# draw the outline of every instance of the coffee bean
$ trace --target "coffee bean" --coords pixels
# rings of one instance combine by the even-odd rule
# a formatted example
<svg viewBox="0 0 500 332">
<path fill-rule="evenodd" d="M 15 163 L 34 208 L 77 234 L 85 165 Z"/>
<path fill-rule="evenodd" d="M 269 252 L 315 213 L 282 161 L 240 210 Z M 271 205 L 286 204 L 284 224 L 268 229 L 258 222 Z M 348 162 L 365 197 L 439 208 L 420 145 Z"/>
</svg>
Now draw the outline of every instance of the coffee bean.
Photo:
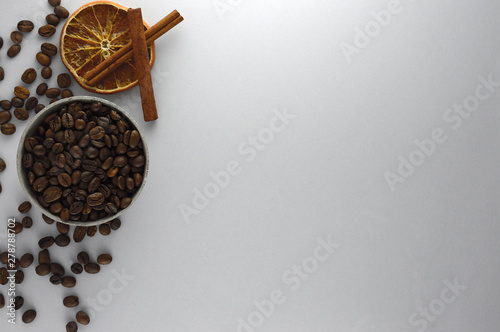
<svg viewBox="0 0 500 332">
<path fill-rule="evenodd" d="M 17 107 L 23 107 L 24 103 L 24 100 L 18 97 L 13 97 L 11 100 L 12 106 Z"/>
<path fill-rule="evenodd" d="M 56 31 L 56 27 L 52 25 L 48 24 L 39 28 L 38 32 L 40 36 L 45 37 L 49 37 L 53 35 Z"/>
<path fill-rule="evenodd" d="M 25 201 L 19 205 L 18 209 L 20 213 L 24 214 L 28 213 L 31 209 L 31 203 L 27 201 Z"/>
<path fill-rule="evenodd" d="M 3 46 L 3 39 L 4 38 L 0 37 L 0 50 Z"/>
<path fill-rule="evenodd" d="M 65 274 L 65 270 L 60 264 L 56 263 L 52 263 L 51 265 L 50 263 L 50 271 L 52 274 L 56 274 L 62 276 Z"/>
<path fill-rule="evenodd" d="M 20 86 L 16 86 L 14 90 L 14 94 L 19 98 L 23 100 L 27 99 L 29 97 L 30 93 L 28 89 L 24 87 Z M 21 106 L 16 106 L 19 107 Z"/>
<path fill-rule="evenodd" d="M 76 323 L 74 321 L 70 321 L 72 322 L 67 323 L 66 328 L 66 332 L 76 332 L 78 331 L 78 327 Z"/>
<path fill-rule="evenodd" d="M 9 122 L 10 121 L 12 117 L 10 112 L 6 110 L 2 111 L 0 111 L 0 125 L 2 125 Z"/>
<path fill-rule="evenodd" d="M 5 72 L 3 68 L 3 67 L 0 66 L 0 81 L 3 81 L 5 77 Z"/>
<path fill-rule="evenodd" d="M 100 266 L 98 264 L 94 263 L 90 263 L 86 265 L 85 264 L 84 269 L 85 271 L 90 274 L 96 274 L 100 272 Z"/>
<path fill-rule="evenodd" d="M 66 173 L 62 173 L 60 174 L 59 174 L 57 179 L 58 179 L 59 184 L 64 187 L 69 187 L 72 185 L 72 181 L 71 176 Z"/>
<path fill-rule="evenodd" d="M 84 250 L 77 255 L 77 259 L 80 264 L 85 266 L 86 265 L 90 263 L 90 259 L 88 253 L 87 254 Z"/>
<path fill-rule="evenodd" d="M 121 226 L 121 220 L 117 218 L 115 219 L 114 219 L 110 222 L 110 226 L 112 230 L 118 230 Z"/>
<path fill-rule="evenodd" d="M 50 255 L 48 250 L 44 249 L 45 250 L 41 250 L 38 254 L 38 263 L 41 265 L 50 265 L 51 263 Z"/>
<path fill-rule="evenodd" d="M 21 20 L 17 25 L 18 30 L 21 32 L 27 33 L 30 32 L 34 29 L 34 25 L 32 21 L 26 20 Z"/>
<path fill-rule="evenodd" d="M 48 85 L 45 83 L 41 83 L 41 85 L 40 83 L 36 89 L 36 94 L 40 96 L 44 95 L 48 88 Z"/>
<path fill-rule="evenodd" d="M 67 9 L 59 5 L 56 5 L 54 9 L 54 13 L 60 18 L 65 19 L 69 17 L 69 13 Z"/>
<path fill-rule="evenodd" d="M 17 296 L 14 298 L 14 302 L 15 304 L 14 309 L 17 310 L 21 309 L 24 304 L 24 298 L 21 296 Z"/>
<path fill-rule="evenodd" d="M 52 69 L 50 67 L 46 66 L 47 67 L 42 68 L 41 72 L 41 76 L 45 79 L 50 79 L 52 75 Z"/>
<path fill-rule="evenodd" d="M 61 4 L 61 0 L 48 0 L 48 2 L 51 6 L 55 7 L 60 5 Z"/>
<path fill-rule="evenodd" d="M 23 108 L 16 108 L 14 111 L 14 115 L 18 120 L 22 121 L 26 121 L 29 117 L 29 113 Z"/>
<path fill-rule="evenodd" d="M 73 241 L 77 243 L 82 242 L 85 237 L 86 233 L 86 227 L 81 226 L 77 226 L 74 231 L 73 236 Z"/>
<path fill-rule="evenodd" d="M 73 96 L 73 92 L 71 90 L 67 89 L 66 89 L 61 92 L 61 97 L 64 98 L 68 98 Z"/>
<path fill-rule="evenodd" d="M 45 94 L 47 98 L 54 98 L 60 95 L 60 89 L 56 88 L 51 88 L 47 90 Z"/>
<path fill-rule="evenodd" d="M 43 198 L 44 198 L 46 202 L 50 203 L 56 201 L 62 196 L 62 192 L 61 188 L 54 186 L 52 186 L 45 190 L 43 194 Z"/>
<path fill-rule="evenodd" d="M 70 228 L 69 225 L 58 222 L 57 222 L 56 226 L 58 231 L 62 234 L 66 234 L 69 233 Z"/>
<path fill-rule="evenodd" d="M 49 104 L 51 104 L 56 102 L 60 100 L 60 98 L 54 98 L 52 99 L 51 99 Z"/>
<path fill-rule="evenodd" d="M 74 277 L 68 276 L 66 276 L 62 278 L 61 285 L 64 287 L 69 288 L 73 288 L 76 284 L 76 279 Z"/>
<path fill-rule="evenodd" d="M 36 54 L 36 58 L 39 63 L 43 66 L 50 66 L 51 62 L 51 58 L 47 55 L 41 52 L 39 52 Z"/>
<path fill-rule="evenodd" d="M 16 132 L 16 128 L 14 124 L 11 123 L 1 124 L 1 130 L 2 134 L 7 135 L 12 135 Z"/>
<path fill-rule="evenodd" d="M 88 325 L 90 323 L 90 319 L 88 315 L 84 312 L 82 311 L 78 311 L 76 315 L 76 318 L 77 322 L 83 325 Z"/>
<path fill-rule="evenodd" d="M 47 236 L 39 240 L 38 244 L 41 249 L 47 249 L 51 247 L 55 242 L 54 238 L 51 236 Z"/>
<path fill-rule="evenodd" d="M 112 256 L 109 254 L 102 254 L 98 256 L 97 261 L 100 265 L 107 265 L 111 263 L 112 261 Z"/>
<path fill-rule="evenodd" d="M 63 221 L 68 221 L 70 217 L 70 213 L 68 208 L 65 208 L 61 211 L 60 216 Z"/>
<path fill-rule="evenodd" d="M 74 263 L 73 265 L 72 263 L 71 269 L 72 273 L 77 274 L 77 275 L 82 273 L 83 271 L 83 267 L 82 265 L 78 263 Z"/>
<path fill-rule="evenodd" d="M 15 57 L 21 50 L 21 46 L 17 44 L 14 44 L 9 48 L 7 52 L 7 56 L 11 58 Z"/>
<path fill-rule="evenodd" d="M 79 305 L 79 300 L 77 296 L 68 296 L 63 299 L 63 305 L 68 308 L 73 308 Z"/>
<path fill-rule="evenodd" d="M 55 241 L 56 245 L 60 247 L 64 247 L 68 246 L 70 242 L 70 238 L 67 235 L 63 234 L 59 234 L 55 239 Z"/>
<path fill-rule="evenodd" d="M 35 272 L 40 276 L 45 276 L 49 274 L 50 272 L 50 266 L 46 264 L 40 264 L 35 268 Z"/>
<path fill-rule="evenodd" d="M 11 31 L 10 37 L 13 43 L 16 44 L 20 44 L 22 42 L 23 38 L 21 32 L 17 31 L 13 31 L 12 33 Z"/>
<path fill-rule="evenodd" d="M 5 110 L 10 110 L 12 107 L 12 103 L 8 100 L 1 100 L 0 103 L 0 107 Z"/>
<path fill-rule="evenodd" d="M 103 194 L 99 192 L 92 194 L 87 197 L 87 204 L 92 207 L 95 207 L 101 205 L 105 202 L 105 199 Z"/>
<path fill-rule="evenodd" d="M 34 259 L 33 255 L 28 253 L 22 256 L 20 260 L 20 266 L 23 268 L 27 268 L 33 263 Z"/>
<path fill-rule="evenodd" d="M 46 105 L 40 104 L 38 104 L 35 108 L 35 113 L 37 114 L 46 107 L 44 106 Z"/>
<path fill-rule="evenodd" d="M 22 284 L 22 283 L 24 280 L 24 272 L 21 270 L 17 270 L 14 276 L 15 284 Z"/>
<path fill-rule="evenodd" d="M 5 305 L 5 300 L 3 295 L 1 293 L 0 296 L 0 309 L 2 309 Z"/>
<path fill-rule="evenodd" d="M 57 46 L 51 43 L 46 42 L 41 45 L 41 52 L 46 55 L 50 57 L 56 55 L 57 53 Z"/>
<path fill-rule="evenodd" d="M 0 270 L 0 285 L 6 285 L 8 281 L 9 274 L 7 269 L 3 267 L 1 267 Z"/>
<path fill-rule="evenodd" d="M 101 224 L 99 227 L 99 232 L 102 234 L 100 235 L 106 236 L 110 234 L 111 233 L 111 229 L 109 225 L 109 224 L 105 223 L 107 224 Z"/>
<path fill-rule="evenodd" d="M 58 274 L 55 274 L 51 276 L 49 280 L 53 285 L 60 285 L 62 281 L 62 276 Z"/>
<path fill-rule="evenodd" d="M 71 78 L 68 74 L 64 73 L 58 75 L 57 80 L 58 85 L 61 89 L 68 88 L 71 84 Z"/>
<path fill-rule="evenodd" d="M 32 227 L 33 223 L 32 218 L 28 216 L 27 216 L 23 218 L 21 224 L 22 222 L 22 226 L 26 229 L 28 229 Z"/>
<path fill-rule="evenodd" d="M 46 20 L 47 24 L 51 25 L 56 26 L 60 23 L 60 19 L 57 15 L 53 14 L 50 14 L 46 16 Z"/>
<path fill-rule="evenodd" d="M 37 314 L 35 310 L 31 309 L 26 311 L 25 311 L 23 315 L 22 314 L 22 319 L 23 323 L 28 324 L 32 323 L 35 319 Z"/>
<path fill-rule="evenodd" d="M 34 82 L 37 76 L 37 73 L 35 69 L 33 68 L 27 68 L 29 69 L 25 70 L 21 78 L 22 81 L 27 84 L 30 84 Z"/>
</svg>

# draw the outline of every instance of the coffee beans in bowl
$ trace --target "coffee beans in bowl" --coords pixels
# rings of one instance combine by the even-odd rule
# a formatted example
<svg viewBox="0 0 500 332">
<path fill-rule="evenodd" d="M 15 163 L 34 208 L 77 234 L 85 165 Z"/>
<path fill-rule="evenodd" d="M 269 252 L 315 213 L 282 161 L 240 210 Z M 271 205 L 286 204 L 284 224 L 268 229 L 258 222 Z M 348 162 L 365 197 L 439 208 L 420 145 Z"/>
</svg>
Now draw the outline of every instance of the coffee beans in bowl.
<svg viewBox="0 0 500 332">
<path fill-rule="evenodd" d="M 118 106 L 104 99 L 93 97 L 70 97 L 51 104 L 39 113 L 26 129 L 21 138 L 18 150 L 18 172 L 21 183 L 31 203 L 41 209 L 42 213 L 54 220 L 70 225 L 89 227 L 109 222 L 117 217 L 135 201 L 144 186 L 148 170 L 148 151 L 140 130 L 136 122 Z M 47 247 L 48 243 L 43 242 L 41 247 Z"/>
</svg>

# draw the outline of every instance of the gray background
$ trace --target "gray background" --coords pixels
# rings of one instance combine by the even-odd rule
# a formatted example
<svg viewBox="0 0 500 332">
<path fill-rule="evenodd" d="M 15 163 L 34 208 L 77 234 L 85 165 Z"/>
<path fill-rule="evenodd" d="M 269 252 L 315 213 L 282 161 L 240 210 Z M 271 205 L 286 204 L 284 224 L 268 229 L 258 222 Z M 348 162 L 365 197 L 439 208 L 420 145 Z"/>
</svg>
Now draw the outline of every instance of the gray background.
<svg viewBox="0 0 500 332">
<path fill-rule="evenodd" d="M 340 46 L 354 43 L 357 29 L 376 28 L 371 11 L 387 10 L 389 1 L 194 0 L 174 2 L 121 0 L 124 5 L 143 8 L 144 19 L 152 25 L 173 9 L 178 9 L 186 20 L 157 42 L 157 59 L 153 72 L 160 118 L 156 123 L 143 123 L 137 89 L 109 98 L 130 111 L 145 129 L 152 158 L 148 184 L 138 203 L 122 217 L 123 227 L 106 238 L 98 236 L 64 249 L 53 248 L 52 257 L 69 268 L 79 250 L 88 250 L 94 257 L 105 250 L 113 254 L 115 261 L 96 276 L 82 275 L 73 291 L 53 286 L 45 278 L 34 275 L 34 266 L 28 269 L 26 279 L 17 291 L 26 298 L 25 308 L 36 307 L 39 316 L 31 326 L 6 324 L 5 309 L 0 310 L 0 330 L 35 331 L 61 330 L 77 311 L 62 307 L 62 297 L 74 293 L 80 296 L 83 310 L 93 310 L 91 326 L 80 329 L 87 331 L 238 331 L 239 319 L 255 319 L 254 326 L 239 331 L 497 331 L 499 298 L 499 245 L 497 169 L 500 157 L 497 150 L 500 92 L 492 92 L 456 130 L 444 119 L 449 109 L 474 95 L 482 76 L 500 82 L 499 1 L 401 1 L 398 12 L 348 61 Z M 22 52 L 15 60 L 7 59 L 8 36 L 20 19 L 31 19 L 39 26 L 50 9 L 45 0 L 2 2 L 0 35 L 6 40 L 0 56 L 7 78 L 0 84 L 1 98 L 10 98 L 24 67 L 39 66 L 33 59 L 42 39 L 34 32 L 24 38 Z M 0 177 L 4 189 L 0 197 L 0 225 L 4 230 L 8 217 L 18 217 L 17 205 L 24 200 L 14 167 L 17 144 L 24 125 L 14 120 L 19 130 L 13 137 L 0 137 L 0 156 L 8 162 L 8 168 Z M 209 173 L 222 171 L 233 160 L 239 163 L 241 172 L 188 223 L 179 210 L 182 204 L 193 205 L 194 190 L 213 182 Z M 385 179 L 386 172 L 398 174 L 399 159 L 420 156 L 415 140 L 428 140 L 437 127 L 447 137 L 393 192 Z M 267 128 L 275 115 L 274 110 L 296 116 L 250 161 L 237 148 Z M 18 253 L 37 252 L 37 239 L 57 232 L 54 226 L 45 225 L 37 211 L 30 211 L 36 226 L 18 235 Z M 313 258 L 319 239 L 329 238 L 338 245 L 317 267 Z M 267 303 L 273 292 L 282 291 L 281 302 L 267 318 L 258 313 L 254 302 Z M 288 280 L 294 266 L 305 264 L 309 270 L 296 290 Z M 123 271 L 133 279 L 112 295 L 109 284 Z M 67 0 L 62 3 L 74 12 L 85 1 Z M 224 3 L 232 9 L 218 13 L 215 4 Z M 53 66 L 55 75 L 64 70 L 59 59 Z M 89 299 L 100 298 L 99 312 L 93 308 Z M 449 284 L 458 283 L 462 288 L 454 293 Z M 79 94 L 86 93 L 73 83 L 72 89 Z M 4 250 L 6 237 L 2 232 L 0 248 Z"/>
</svg>

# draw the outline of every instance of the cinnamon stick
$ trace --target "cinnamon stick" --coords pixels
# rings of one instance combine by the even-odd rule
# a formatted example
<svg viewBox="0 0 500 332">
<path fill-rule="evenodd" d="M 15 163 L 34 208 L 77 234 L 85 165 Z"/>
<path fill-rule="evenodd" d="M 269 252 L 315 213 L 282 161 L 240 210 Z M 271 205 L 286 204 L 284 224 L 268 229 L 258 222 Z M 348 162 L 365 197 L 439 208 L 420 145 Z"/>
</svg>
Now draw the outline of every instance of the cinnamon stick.
<svg viewBox="0 0 500 332">
<path fill-rule="evenodd" d="M 133 56 L 132 43 L 130 42 L 124 46 L 111 56 L 102 62 L 93 69 L 88 72 L 84 77 L 88 82 L 89 85 L 94 86 L 101 80 L 112 72 L 121 65 L 127 61 Z M 183 21 L 183 18 L 176 9 L 174 11 L 166 16 L 161 20 L 150 28 L 146 30 L 145 35 L 148 46 L 149 45 L 178 24 Z"/>
<path fill-rule="evenodd" d="M 158 119 L 158 115 L 155 100 L 152 80 L 151 77 L 151 67 L 149 61 L 149 56 L 143 23 L 141 8 L 134 9 L 130 8 L 128 10 L 128 18 L 132 43 L 133 49 L 134 59 L 140 90 L 144 119 L 146 122 Z"/>
</svg>

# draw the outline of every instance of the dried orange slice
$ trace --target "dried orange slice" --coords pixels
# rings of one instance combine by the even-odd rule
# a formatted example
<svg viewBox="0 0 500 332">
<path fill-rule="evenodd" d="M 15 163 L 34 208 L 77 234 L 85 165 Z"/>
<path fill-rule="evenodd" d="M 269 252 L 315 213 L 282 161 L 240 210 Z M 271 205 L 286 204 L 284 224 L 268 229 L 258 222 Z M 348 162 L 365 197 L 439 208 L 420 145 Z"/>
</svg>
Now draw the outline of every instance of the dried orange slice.
<svg viewBox="0 0 500 332">
<path fill-rule="evenodd" d="M 111 94 L 127 90 L 138 84 L 138 80 L 133 58 L 122 65 L 109 75 L 94 86 L 90 86 L 87 81 L 83 78 L 86 73 L 131 41 L 127 15 L 127 8 L 110 1 L 95 1 L 80 7 L 67 21 L 61 33 L 60 50 L 62 61 L 81 86 L 88 91 L 104 94 Z M 155 58 L 154 44 L 148 47 L 151 67 Z"/>
</svg>

